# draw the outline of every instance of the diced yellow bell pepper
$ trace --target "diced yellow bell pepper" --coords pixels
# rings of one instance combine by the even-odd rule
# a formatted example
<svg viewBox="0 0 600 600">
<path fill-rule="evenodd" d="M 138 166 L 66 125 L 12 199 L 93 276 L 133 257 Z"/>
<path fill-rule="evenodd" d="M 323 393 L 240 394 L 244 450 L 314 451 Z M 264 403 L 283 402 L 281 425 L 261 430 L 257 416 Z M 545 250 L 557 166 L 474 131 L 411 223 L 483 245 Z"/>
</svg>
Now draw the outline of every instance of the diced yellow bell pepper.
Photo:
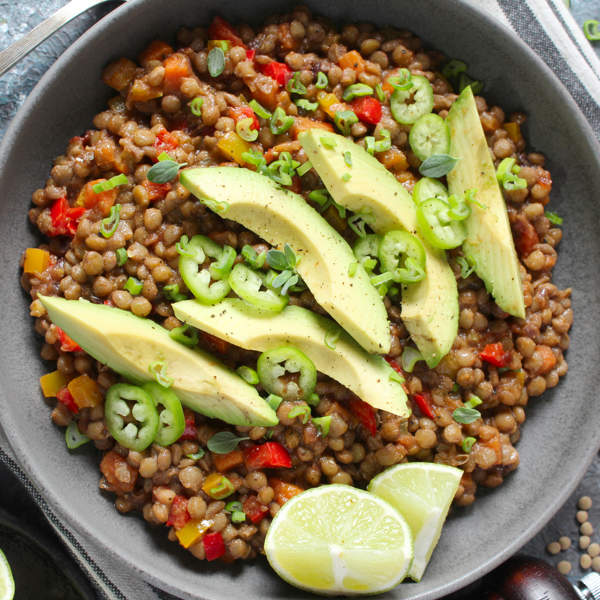
<svg viewBox="0 0 600 600">
<path fill-rule="evenodd" d="M 224 476 L 219 473 L 211 473 L 206 479 L 202 487 L 204 492 L 214 499 L 220 500 L 230 495 L 236 491 L 232 483 Z"/>
<path fill-rule="evenodd" d="M 67 387 L 73 398 L 75 403 L 80 409 L 88 407 L 92 408 L 103 403 L 103 398 L 102 393 L 96 381 L 87 375 L 84 374 L 70 381 Z"/>
<path fill-rule="evenodd" d="M 325 113 L 332 119 L 334 119 L 336 112 L 350 109 L 349 108 L 348 105 L 340 100 L 335 94 L 331 93 L 327 93 L 322 91 L 317 95 L 317 99 L 320 106 Z"/>
<path fill-rule="evenodd" d="M 50 262 L 50 255 L 48 251 L 37 248 L 27 248 L 25 252 L 25 258 L 23 266 L 24 273 L 39 275 L 47 268 Z"/>
<path fill-rule="evenodd" d="M 519 142 L 522 138 L 522 135 L 520 131 L 520 127 L 518 123 L 514 122 L 507 122 L 503 124 L 503 128 L 507 131 L 510 139 L 515 143 Z"/>
<path fill-rule="evenodd" d="M 56 397 L 57 393 L 67 385 L 66 379 L 60 371 L 57 370 L 40 377 L 40 385 L 45 398 Z"/>
<path fill-rule="evenodd" d="M 197 543 L 202 538 L 213 522 L 207 519 L 199 520 L 194 518 L 181 528 L 175 531 L 175 533 L 181 545 L 186 549 Z"/>
<path fill-rule="evenodd" d="M 207 46 L 207 50 L 209 51 L 213 48 L 216 47 L 220 47 L 223 51 L 225 53 L 229 51 L 230 47 L 230 41 L 228 40 L 219 40 L 213 39 L 215 40 L 208 40 Z"/>
<path fill-rule="evenodd" d="M 218 140 L 217 145 L 218 147 L 225 155 L 241 165 L 247 164 L 242 157 L 242 154 L 250 150 L 250 145 L 244 140 L 234 131 L 229 131 Z"/>
</svg>

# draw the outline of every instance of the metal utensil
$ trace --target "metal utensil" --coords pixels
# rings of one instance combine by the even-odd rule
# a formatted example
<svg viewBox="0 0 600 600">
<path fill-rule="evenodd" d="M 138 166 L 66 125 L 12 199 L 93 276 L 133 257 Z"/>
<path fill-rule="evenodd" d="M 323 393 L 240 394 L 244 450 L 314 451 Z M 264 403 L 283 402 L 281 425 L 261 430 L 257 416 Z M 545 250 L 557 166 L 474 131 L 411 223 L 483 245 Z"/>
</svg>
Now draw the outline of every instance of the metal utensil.
<svg viewBox="0 0 600 600">
<path fill-rule="evenodd" d="M 17 41 L 4 50 L 0 51 L 0 77 L 2 75 L 46 39 L 67 23 L 80 14 L 92 7 L 111 0 L 72 0 Z"/>
</svg>

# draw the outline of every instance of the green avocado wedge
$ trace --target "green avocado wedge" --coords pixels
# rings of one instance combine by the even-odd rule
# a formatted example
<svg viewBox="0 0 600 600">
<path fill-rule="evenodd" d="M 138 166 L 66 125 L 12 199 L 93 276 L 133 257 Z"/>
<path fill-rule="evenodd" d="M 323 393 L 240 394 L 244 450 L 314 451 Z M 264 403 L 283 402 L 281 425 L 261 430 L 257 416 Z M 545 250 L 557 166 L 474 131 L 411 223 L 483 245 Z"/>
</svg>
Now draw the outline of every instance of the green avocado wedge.
<svg viewBox="0 0 600 600">
<path fill-rule="evenodd" d="M 278 346 L 291 344 L 304 352 L 314 363 L 317 370 L 338 381 L 371 406 L 404 417 L 409 417 L 406 394 L 394 371 L 382 356 L 368 353 L 362 348 L 332 320 L 299 306 L 289 305 L 277 314 L 255 308 L 238 299 L 228 298 L 216 305 L 208 306 L 193 300 L 182 301 L 172 305 L 177 318 L 199 329 L 244 349 L 263 352 Z"/>
<path fill-rule="evenodd" d="M 143 383 L 154 379 L 149 369 L 151 364 L 161 361 L 165 367 L 166 376 L 173 381 L 171 388 L 185 406 L 204 415 L 235 425 L 256 426 L 272 426 L 278 423 L 277 415 L 255 389 L 209 354 L 198 350 L 192 350 L 170 338 L 168 331 L 151 320 L 138 317 L 127 311 L 104 305 L 93 304 L 84 300 L 67 300 L 63 298 L 38 295 L 52 322 L 62 329 L 90 355 L 134 383 Z"/>
<path fill-rule="evenodd" d="M 370 353 L 387 354 L 391 341 L 386 309 L 376 289 L 372 286 L 365 270 L 359 265 L 353 277 L 348 276 L 350 266 L 356 262 L 353 252 L 344 239 L 331 227 L 327 221 L 300 196 L 278 186 L 267 177 L 247 169 L 231 167 L 188 168 L 180 173 L 180 182 L 206 205 L 222 217 L 238 222 L 281 250 L 288 244 L 300 259 L 297 270 L 321 307 L 325 310 L 364 348 Z"/>
<path fill-rule="evenodd" d="M 352 141 L 339 135 L 312 129 L 300 134 L 299 139 L 310 161 L 335 201 L 352 211 L 366 213 L 369 225 L 376 233 L 383 234 L 391 230 L 404 229 L 420 237 L 417 231 L 415 205 L 409 193 L 378 160 Z M 458 328 L 458 296 L 455 276 L 446 260 L 445 253 L 432 247 L 421 238 L 426 254 L 426 276 L 421 282 L 402 286 L 402 307 L 401 318 L 429 366 L 434 368 L 449 351 L 456 337 Z M 351 158 L 347 160 L 348 152 Z"/>
<path fill-rule="evenodd" d="M 488 291 L 501 309 L 514 316 L 524 318 L 525 311 L 520 270 L 505 203 L 497 178 L 491 154 L 481 123 L 471 88 L 467 86 L 452 106 L 447 117 L 451 139 L 451 155 L 461 159 L 447 176 L 450 193 L 462 196 L 467 189 L 476 189 L 476 199 L 485 209 L 473 202 L 471 215 L 466 220 L 467 236 L 463 244 L 463 253 L 473 259 L 474 270 L 484 282 Z"/>
</svg>

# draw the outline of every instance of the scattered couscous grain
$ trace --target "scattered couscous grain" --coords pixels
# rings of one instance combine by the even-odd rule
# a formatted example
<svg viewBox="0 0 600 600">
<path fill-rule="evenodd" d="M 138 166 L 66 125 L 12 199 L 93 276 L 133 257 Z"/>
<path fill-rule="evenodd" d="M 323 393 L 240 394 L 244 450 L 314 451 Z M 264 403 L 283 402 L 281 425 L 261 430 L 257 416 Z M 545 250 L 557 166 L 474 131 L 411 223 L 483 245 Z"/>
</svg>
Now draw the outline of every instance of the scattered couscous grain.
<svg viewBox="0 0 600 600">
<path fill-rule="evenodd" d="M 588 519 L 588 512 L 583 510 L 579 510 L 576 514 L 576 519 L 580 524 L 586 522 Z"/>
<path fill-rule="evenodd" d="M 589 569 L 592 565 L 592 559 L 590 555 L 588 554 L 582 554 L 580 557 L 580 564 L 581 568 L 585 570 Z"/>
<path fill-rule="evenodd" d="M 562 560 L 557 564 L 557 568 L 560 573 L 564 575 L 566 575 L 570 573 L 572 569 L 572 566 L 570 562 L 566 560 Z"/>
<path fill-rule="evenodd" d="M 598 556 L 592 559 L 592 567 L 594 571 L 599 572 L 600 572 L 600 556 Z"/>
<path fill-rule="evenodd" d="M 581 534 L 589 536 L 593 535 L 594 529 L 592 525 L 589 521 L 588 521 L 585 522 L 580 525 L 580 530 Z"/>
<path fill-rule="evenodd" d="M 546 549 L 549 554 L 554 555 L 558 554 L 561 550 L 561 546 L 559 542 L 555 541 L 553 541 L 547 545 Z"/>
<path fill-rule="evenodd" d="M 579 539 L 579 548 L 583 550 L 587 550 L 591 543 L 591 541 L 590 537 L 586 535 L 582 535 Z"/>
<path fill-rule="evenodd" d="M 593 544 L 592 542 L 588 548 L 588 551 L 589 555 L 593 558 L 599 555 L 600 555 L 600 544 L 599 544 L 595 542 Z"/>
<path fill-rule="evenodd" d="M 592 499 L 588 496 L 584 496 L 579 499 L 578 504 L 578 508 L 585 511 L 589 510 L 592 506 Z"/>
<path fill-rule="evenodd" d="M 567 536 L 561 536 L 558 541 L 560 545 L 561 550 L 566 550 L 570 548 L 572 544 L 572 543 L 571 539 Z"/>
</svg>

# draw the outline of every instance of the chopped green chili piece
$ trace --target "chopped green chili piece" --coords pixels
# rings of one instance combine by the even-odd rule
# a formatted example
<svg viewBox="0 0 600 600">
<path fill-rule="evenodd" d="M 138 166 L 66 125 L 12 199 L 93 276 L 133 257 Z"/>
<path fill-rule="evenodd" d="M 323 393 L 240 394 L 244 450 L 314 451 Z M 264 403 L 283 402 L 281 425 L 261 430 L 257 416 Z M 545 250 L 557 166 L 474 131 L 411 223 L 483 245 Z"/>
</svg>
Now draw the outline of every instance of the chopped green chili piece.
<svg viewBox="0 0 600 600">
<path fill-rule="evenodd" d="M 312 167 L 312 165 L 310 161 L 306 161 L 299 167 L 298 167 L 296 171 L 299 176 L 302 176 L 306 174 Z"/>
<path fill-rule="evenodd" d="M 343 92 L 342 99 L 347 102 L 352 100 L 357 97 L 360 97 L 373 95 L 374 91 L 372 87 L 366 84 L 362 83 L 357 83 L 349 85 Z"/>
<path fill-rule="evenodd" d="M 365 148 L 368 153 L 372 155 L 374 155 L 375 151 L 375 140 L 374 136 L 367 136 L 364 138 L 365 142 Z"/>
<path fill-rule="evenodd" d="M 115 251 L 117 260 L 117 266 L 122 266 L 127 262 L 128 258 L 127 251 L 122 247 L 120 248 L 119 248 Z"/>
<path fill-rule="evenodd" d="M 157 156 L 158 161 L 173 160 L 171 156 L 167 153 L 163 151 L 163 152 L 160 153 L 158 157 Z"/>
<path fill-rule="evenodd" d="M 204 100 L 200 95 L 191 100 L 188 104 L 190 111 L 193 115 L 197 117 L 201 117 L 202 113 L 202 108 Z"/>
<path fill-rule="evenodd" d="M 186 426 L 186 421 L 181 402 L 178 397 L 174 392 L 155 382 L 147 382 L 142 387 L 151 397 L 158 412 L 159 416 L 159 427 L 156 435 L 153 441 L 162 447 L 166 447 L 176 442 L 184 433 Z"/>
<path fill-rule="evenodd" d="M 238 501 L 232 501 L 228 503 L 227 503 L 225 507 L 225 511 L 232 513 L 235 511 L 241 511 L 243 510 L 242 503 Z"/>
<path fill-rule="evenodd" d="M 362 213 L 356 213 L 347 219 L 347 223 L 351 230 L 360 238 L 365 238 L 367 234 L 365 228 L 367 224 L 363 217 Z"/>
<path fill-rule="evenodd" d="M 397 372 L 392 370 L 389 375 L 389 380 L 398 383 L 403 384 L 405 381 L 404 377 L 403 377 L 398 373 Z"/>
<path fill-rule="evenodd" d="M 276 411 L 280 405 L 283 401 L 282 397 L 275 394 L 269 394 L 266 399 L 267 402 L 272 409 Z"/>
<path fill-rule="evenodd" d="M 312 112 L 316 110 L 319 106 L 318 102 L 311 102 L 306 99 L 303 98 L 295 100 L 295 104 L 300 108 L 308 112 Z"/>
<path fill-rule="evenodd" d="M 167 368 L 166 364 L 163 360 L 159 360 L 153 362 L 149 365 L 148 370 L 154 377 L 157 383 L 166 388 L 170 387 L 173 383 L 173 379 L 167 375 Z"/>
<path fill-rule="evenodd" d="M 217 484 L 208 491 L 208 495 L 215 499 L 220 500 L 229 496 L 235 492 L 235 488 L 229 479 L 225 476 L 221 476 L 221 478 Z"/>
<path fill-rule="evenodd" d="M 253 385 L 258 385 L 259 381 L 258 373 L 253 368 L 243 365 L 236 369 L 236 371 L 248 384 Z"/>
<path fill-rule="evenodd" d="M 382 139 L 375 141 L 375 152 L 378 153 L 386 151 L 391 148 L 391 136 L 390 131 L 386 129 L 382 129 L 380 133 L 381 133 Z"/>
<path fill-rule="evenodd" d="M 546 210 L 545 215 L 552 224 L 557 225 L 562 225 L 563 223 L 563 218 L 553 212 L 547 211 Z"/>
<path fill-rule="evenodd" d="M 305 85 L 299 80 L 301 73 L 300 71 L 296 71 L 289 80 L 286 87 L 287 91 L 294 94 L 303 95 L 305 94 L 307 90 Z"/>
<path fill-rule="evenodd" d="M 130 294 L 135 296 L 140 294 L 143 288 L 143 283 L 135 277 L 130 276 L 127 280 L 123 288 L 128 291 Z"/>
<path fill-rule="evenodd" d="M 225 65 L 225 57 L 222 47 L 215 46 L 209 51 L 207 59 L 207 65 L 208 71 L 211 77 L 215 78 L 219 76 L 223 73 Z"/>
<path fill-rule="evenodd" d="M 316 393 L 314 391 L 306 401 L 309 405 L 314 406 L 318 406 L 320 399 L 319 395 Z"/>
<path fill-rule="evenodd" d="M 113 236 L 116 231 L 120 221 L 120 216 L 121 204 L 116 204 L 111 207 L 109 216 L 103 219 L 101 223 L 100 232 L 104 238 L 109 238 Z"/>
<path fill-rule="evenodd" d="M 247 302 L 259 308 L 274 312 L 280 312 L 287 305 L 288 299 L 267 286 L 267 276 L 264 272 L 252 270 L 250 267 L 243 263 L 239 263 L 234 267 L 229 276 L 228 282 L 235 293 Z"/>
<path fill-rule="evenodd" d="M 332 416 L 327 414 L 327 416 L 315 418 L 312 419 L 312 423 L 318 428 L 322 436 L 326 437 L 329 433 Z"/>
<path fill-rule="evenodd" d="M 249 105 L 256 114 L 258 116 L 264 119 L 268 119 L 272 117 L 272 113 L 266 109 L 259 103 L 253 99 L 249 103 Z"/>
<path fill-rule="evenodd" d="M 266 160 L 262 153 L 252 147 L 249 151 L 242 153 L 242 159 L 247 163 L 257 167 L 257 170 L 260 171 L 267 165 Z"/>
<path fill-rule="evenodd" d="M 411 346 L 406 346 L 403 350 L 401 358 L 402 368 L 405 372 L 412 373 L 417 362 L 425 360 L 419 350 Z"/>
<path fill-rule="evenodd" d="M 174 340 L 186 346 L 191 348 L 195 347 L 198 343 L 198 334 L 196 330 L 192 328 L 191 332 L 189 334 L 187 333 L 191 326 L 187 324 L 175 328 L 169 331 L 169 336 Z"/>
<path fill-rule="evenodd" d="M 345 110 L 341 111 L 336 111 L 334 118 L 334 122 L 336 126 L 342 134 L 346 136 L 350 135 L 351 131 L 351 126 L 359 121 L 358 117 L 353 111 L 349 110 Z"/>
<path fill-rule="evenodd" d="M 455 59 L 451 59 L 442 69 L 442 74 L 448 79 L 452 79 L 456 77 L 467 70 L 467 65 L 462 61 Z"/>
<path fill-rule="evenodd" d="M 319 71 L 315 85 L 318 89 L 324 89 L 328 86 L 329 82 L 327 75 L 323 72 Z"/>
<path fill-rule="evenodd" d="M 302 416 L 302 423 L 305 424 L 307 423 L 311 416 L 311 411 L 308 405 L 302 406 L 297 406 L 291 409 L 288 414 L 288 418 L 292 419 L 299 416 Z"/>
<path fill-rule="evenodd" d="M 279 105 L 275 110 L 271 119 L 270 124 L 270 128 L 271 132 L 275 135 L 279 135 L 284 133 L 288 131 L 294 123 L 294 119 L 292 116 L 288 116 L 282 108 Z"/>
<path fill-rule="evenodd" d="M 248 142 L 254 142 L 258 137 L 258 130 L 252 128 L 254 121 L 251 117 L 239 119 L 236 125 L 236 133 L 244 140 Z"/>
<path fill-rule="evenodd" d="M 469 453 L 476 442 L 476 438 L 470 436 L 465 438 L 462 441 L 461 446 L 464 452 Z"/>
<path fill-rule="evenodd" d="M 316 384 L 317 373 L 313 361 L 297 348 L 292 346 L 281 346 L 262 353 L 259 357 L 257 363 L 257 370 L 261 384 L 266 391 L 272 394 L 276 394 L 288 400 L 307 400 L 313 392 Z M 297 374 L 297 380 L 292 382 L 281 378 L 287 373 Z"/>
<path fill-rule="evenodd" d="M 106 181 L 102 181 L 92 186 L 93 193 L 101 193 L 112 189 L 118 186 L 123 185 L 129 183 L 127 176 L 122 173 L 112 177 Z"/>
</svg>

